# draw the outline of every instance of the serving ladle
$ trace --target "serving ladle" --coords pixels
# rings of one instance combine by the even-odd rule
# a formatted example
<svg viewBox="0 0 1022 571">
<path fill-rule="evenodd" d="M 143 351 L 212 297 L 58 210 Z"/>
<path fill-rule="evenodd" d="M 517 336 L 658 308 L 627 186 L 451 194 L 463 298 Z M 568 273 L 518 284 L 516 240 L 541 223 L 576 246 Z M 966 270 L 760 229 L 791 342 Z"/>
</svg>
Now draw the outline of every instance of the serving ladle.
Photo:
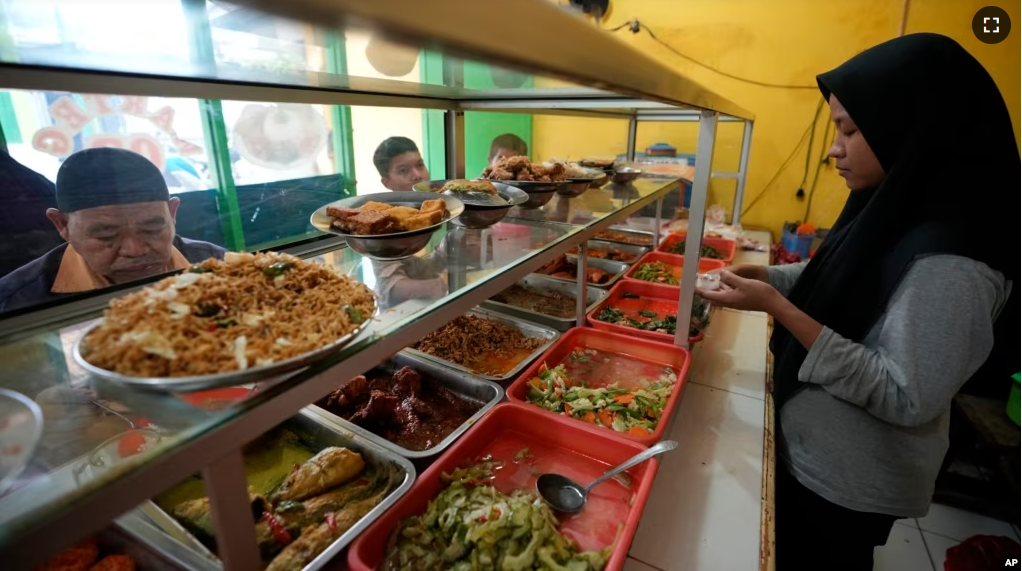
<svg viewBox="0 0 1022 571">
<path fill-rule="evenodd" d="M 586 503 L 588 493 L 598 485 L 626 470 L 653 457 L 676 448 L 678 443 L 672 440 L 665 440 L 636 455 L 618 466 L 608 471 L 588 485 L 584 487 L 561 475 L 549 473 L 541 475 L 537 480 L 536 486 L 540 495 L 554 510 L 564 513 L 576 513 L 582 510 Z"/>
</svg>

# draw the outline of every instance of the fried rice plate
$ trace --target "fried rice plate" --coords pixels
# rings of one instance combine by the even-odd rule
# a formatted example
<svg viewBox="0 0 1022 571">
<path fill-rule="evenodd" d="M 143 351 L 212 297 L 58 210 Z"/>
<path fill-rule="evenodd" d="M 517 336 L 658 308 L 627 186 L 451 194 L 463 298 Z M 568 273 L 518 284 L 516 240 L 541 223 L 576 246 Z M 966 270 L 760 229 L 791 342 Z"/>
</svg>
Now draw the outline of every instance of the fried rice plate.
<svg viewBox="0 0 1022 571">
<path fill-rule="evenodd" d="M 244 254 L 228 253 L 223 261 L 210 259 L 142 290 L 111 302 L 103 322 L 85 336 L 81 354 L 88 363 L 106 370 L 133 377 L 182 377 L 225 373 L 276 363 L 319 349 L 351 333 L 373 316 L 376 305 L 372 292 L 366 286 L 335 272 L 331 267 L 279 253 Z"/>
</svg>

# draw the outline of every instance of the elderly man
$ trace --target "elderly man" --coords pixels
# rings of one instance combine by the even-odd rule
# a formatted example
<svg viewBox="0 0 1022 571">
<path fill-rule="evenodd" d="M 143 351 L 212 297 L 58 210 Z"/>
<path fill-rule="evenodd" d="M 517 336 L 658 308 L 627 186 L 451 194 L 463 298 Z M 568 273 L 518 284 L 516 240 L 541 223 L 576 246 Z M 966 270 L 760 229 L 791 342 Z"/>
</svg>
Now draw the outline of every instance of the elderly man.
<svg viewBox="0 0 1022 571">
<path fill-rule="evenodd" d="M 78 152 L 67 158 L 58 171 L 56 186 L 57 208 L 47 210 L 47 216 L 66 243 L 0 279 L 0 313 L 56 300 L 69 295 L 137 280 L 179 269 L 211 257 L 221 258 L 226 250 L 210 243 L 188 240 L 175 235 L 175 216 L 180 199 L 170 197 L 166 183 L 158 168 L 147 159 L 133 152 L 112 148 L 96 148 Z"/>
</svg>

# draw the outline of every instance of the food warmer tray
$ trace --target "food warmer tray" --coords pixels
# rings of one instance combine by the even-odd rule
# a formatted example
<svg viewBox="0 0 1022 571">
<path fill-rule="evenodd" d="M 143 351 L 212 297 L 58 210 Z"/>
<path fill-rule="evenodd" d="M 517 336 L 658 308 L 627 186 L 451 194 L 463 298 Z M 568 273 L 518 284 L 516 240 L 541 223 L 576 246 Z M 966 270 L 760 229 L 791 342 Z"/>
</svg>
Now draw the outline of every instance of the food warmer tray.
<svg viewBox="0 0 1022 571">
<path fill-rule="evenodd" d="M 481 304 L 483 308 L 549 327 L 563 333 L 577 325 L 576 317 L 562 318 L 553 316 L 507 304 L 490 299 L 485 301 Z M 539 274 L 532 274 L 516 283 L 522 286 L 561 293 L 576 299 L 577 287 L 575 283 Z M 586 287 L 587 302 L 586 314 L 608 296 L 608 291 L 594 287 Z"/>
<path fill-rule="evenodd" d="M 596 236 L 595 239 L 619 244 L 638 246 L 649 248 L 653 247 L 654 236 L 653 232 L 637 230 L 631 228 L 615 226 L 611 226 L 605 231 L 621 233 L 625 235 L 648 240 L 648 244 L 635 244 L 612 239 L 605 237 Z"/>
<path fill-rule="evenodd" d="M 356 425 L 316 405 L 310 405 L 317 413 L 338 423 L 357 435 L 367 440 L 407 458 L 417 460 L 435 458 L 460 437 L 491 409 L 504 399 L 504 390 L 496 383 L 482 379 L 477 376 L 441 365 L 435 361 L 424 359 L 412 354 L 399 353 L 374 369 L 393 373 L 406 366 L 410 367 L 424 376 L 439 382 L 465 400 L 481 405 L 479 410 L 436 446 L 422 451 L 410 450 L 388 440 L 366 429 Z"/>
<path fill-rule="evenodd" d="M 645 246 L 639 245 L 600 239 L 592 239 L 587 242 L 588 248 L 593 248 L 619 251 L 633 256 L 632 260 L 628 262 L 618 262 L 632 265 L 640 258 L 651 250 L 651 246 Z M 594 259 L 590 255 L 589 259 Z"/>
<path fill-rule="evenodd" d="M 362 454 L 367 466 L 387 467 L 393 470 L 391 484 L 393 488 L 389 495 L 371 511 L 301 570 L 312 571 L 320 569 L 327 565 L 373 522 L 377 519 L 410 489 L 416 478 L 416 471 L 410 461 L 351 430 L 348 425 L 343 426 L 322 413 L 315 407 L 306 407 L 297 415 L 284 422 L 278 428 L 290 429 L 300 436 L 303 443 L 314 449 L 333 446 L 344 447 Z M 159 524 L 176 526 L 175 533 L 182 533 L 189 536 L 194 544 L 199 544 L 198 540 L 170 515 L 164 511 L 151 499 L 133 513 L 149 511 L 164 519 Z M 176 551 L 190 551 L 195 558 L 209 560 L 215 569 L 223 569 L 222 563 L 218 560 L 211 560 L 194 547 L 186 546 L 161 531 L 161 546 L 172 545 Z M 161 547 L 149 542 L 151 537 L 143 536 L 138 538 L 155 548 Z M 152 522 L 150 516 L 141 516 Z"/>
<path fill-rule="evenodd" d="M 465 314 L 472 315 L 498 322 L 517 329 L 525 336 L 544 339 L 544 343 L 511 370 L 502 376 L 483 375 L 475 373 L 465 367 L 426 353 L 413 348 L 405 348 L 401 353 L 407 353 L 442 366 L 464 372 L 474 377 L 489 380 L 504 386 L 508 384 L 533 361 L 547 350 L 560 336 L 559 332 L 550 328 L 496 312 L 476 307 Z"/>
<path fill-rule="evenodd" d="M 587 281 L 588 287 L 608 289 L 624 276 L 631 266 L 630 264 L 621 262 L 616 262 L 603 259 L 591 258 L 587 258 L 587 263 L 588 267 L 598 269 L 608 273 L 611 276 L 608 281 L 602 284 L 597 284 Z M 555 277 L 537 272 L 533 274 L 566 283 L 577 284 L 577 280 L 574 276 L 572 279 Z M 579 257 L 576 255 L 566 255 L 567 260 L 578 263 Z"/>
</svg>

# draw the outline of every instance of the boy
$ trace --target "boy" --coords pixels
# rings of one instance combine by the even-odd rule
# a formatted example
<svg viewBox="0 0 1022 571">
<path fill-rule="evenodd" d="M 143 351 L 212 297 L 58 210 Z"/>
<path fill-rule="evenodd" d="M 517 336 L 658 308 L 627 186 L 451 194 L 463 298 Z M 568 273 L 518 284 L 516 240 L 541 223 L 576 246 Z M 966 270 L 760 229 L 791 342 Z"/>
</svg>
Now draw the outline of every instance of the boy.
<svg viewBox="0 0 1022 571">
<path fill-rule="evenodd" d="M 415 184 L 429 180 L 429 172 L 415 143 L 406 137 L 395 136 L 386 139 L 379 145 L 374 153 L 373 161 L 381 177 L 381 181 L 384 187 L 392 191 L 412 191 Z"/>
<path fill-rule="evenodd" d="M 524 140 L 514 134 L 506 133 L 497 137 L 492 141 L 488 157 L 489 166 L 494 166 L 496 162 L 504 158 L 515 156 L 528 156 L 528 150 L 527 145 Z"/>
</svg>

